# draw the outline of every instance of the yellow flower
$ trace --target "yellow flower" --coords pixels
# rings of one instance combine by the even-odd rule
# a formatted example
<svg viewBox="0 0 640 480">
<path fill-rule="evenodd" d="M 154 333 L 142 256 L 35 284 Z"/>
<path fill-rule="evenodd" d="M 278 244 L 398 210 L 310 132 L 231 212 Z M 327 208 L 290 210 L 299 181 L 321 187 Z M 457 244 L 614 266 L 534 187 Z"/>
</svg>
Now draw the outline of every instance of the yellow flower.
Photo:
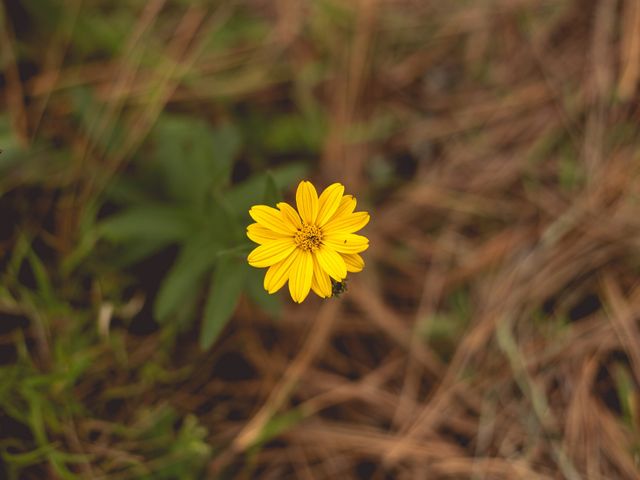
<svg viewBox="0 0 640 480">
<path fill-rule="evenodd" d="M 314 186 L 308 181 L 302 181 L 297 188 L 296 197 L 297 211 L 285 202 L 277 203 L 277 209 L 263 205 L 255 205 L 248 212 L 255 222 L 247 227 L 247 236 L 259 245 L 248 255 L 248 261 L 251 266 L 259 268 L 268 268 L 264 280 L 264 288 L 271 294 L 282 288 L 288 279 L 291 298 L 300 304 L 307 296 L 311 288 L 321 298 L 332 297 L 332 286 L 330 277 L 339 282 L 344 280 L 349 272 L 360 272 L 365 264 L 359 253 L 368 248 L 368 238 L 354 234 L 368 223 L 370 218 L 368 212 L 354 212 L 356 200 L 352 195 L 344 195 L 344 186 L 335 182 L 325 189 L 319 197 Z"/>
</svg>

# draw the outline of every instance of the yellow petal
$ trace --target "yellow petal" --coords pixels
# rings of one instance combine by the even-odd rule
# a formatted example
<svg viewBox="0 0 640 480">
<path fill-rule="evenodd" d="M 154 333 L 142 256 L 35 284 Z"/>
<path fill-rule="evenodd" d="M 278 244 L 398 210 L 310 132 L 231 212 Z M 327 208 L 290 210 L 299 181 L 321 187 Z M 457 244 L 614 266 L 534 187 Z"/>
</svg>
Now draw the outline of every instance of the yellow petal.
<svg viewBox="0 0 640 480">
<path fill-rule="evenodd" d="M 257 223 L 252 223 L 247 228 L 247 237 L 254 242 L 259 244 L 263 244 L 270 241 L 283 238 L 283 234 L 277 233 Z"/>
<path fill-rule="evenodd" d="M 330 235 L 333 233 L 353 233 L 365 227 L 371 218 L 367 212 L 356 212 L 348 215 L 334 216 L 323 228 L 324 235 Z"/>
<path fill-rule="evenodd" d="M 365 264 L 364 261 L 360 255 L 356 253 L 357 254 L 341 254 L 341 255 L 345 262 L 346 266 L 348 272 L 359 272 L 363 269 Z"/>
<path fill-rule="evenodd" d="M 297 189 L 296 196 L 296 201 L 297 209 L 303 221 L 309 224 L 314 224 L 317 216 L 318 208 L 318 196 L 315 187 L 308 181 L 301 181 Z"/>
<path fill-rule="evenodd" d="M 284 259 L 296 248 L 291 238 L 282 238 L 284 239 L 273 240 L 257 247 L 249 254 L 248 259 L 249 264 L 254 267 L 261 268 L 268 267 L 277 263 Z"/>
<path fill-rule="evenodd" d="M 325 272 L 337 281 L 341 281 L 345 278 L 347 273 L 345 261 L 337 252 L 323 245 L 319 249 L 314 252 L 319 264 Z"/>
<path fill-rule="evenodd" d="M 300 250 L 290 269 L 289 282 L 289 288 L 292 298 L 295 302 L 300 303 L 307 297 L 311 287 L 313 272 L 313 261 L 311 252 Z"/>
<path fill-rule="evenodd" d="M 286 223 L 292 225 L 296 230 L 302 228 L 302 223 L 299 215 L 294 208 L 289 205 L 289 203 L 281 202 L 276 205 L 280 209 L 281 217 Z"/>
<path fill-rule="evenodd" d="M 335 218 L 341 216 L 347 215 L 352 213 L 355 209 L 357 203 L 355 198 L 351 195 L 346 195 L 342 197 L 342 198 L 338 207 L 334 213 L 333 217 Z"/>
<path fill-rule="evenodd" d="M 316 255 L 314 253 L 313 258 L 314 265 L 313 270 L 313 275 L 311 287 L 316 294 L 322 298 L 328 298 L 332 296 L 332 287 L 331 282 L 329 276 L 322 268 L 319 263 Z"/>
<path fill-rule="evenodd" d="M 368 239 L 363 236 L 350 233 L 348 234 L 339 233 L 327 235 L 323 238 L 323 244 L 331 249 L 341 253 L 360 253 L 368 248 Z"/>
<path fill-rule="evenodd" d="M 339 206 L 344 192 L 344 186 L 339 183 L 334 183 L 326 188 L 319 197 L 319 208 L 316 220 L 316 225 L 322 226 L 330 220 Z"/>
<path fill-rule="evenodd" d="M 285 223 L 280 215 L 280 211 L 274 208 L 262 205 L 257 205 L 252 207 L 249 211 L 250 216 L 259 224 L 275 232 L 283 234 L 294 234 L 296 229 L 291 225 Z"/>
<path fill-rule="evenodd" d="M 269 267 L 264 279 L 263 285 L 266 291 L 270 294 L 274 293 L 284 286 L 289 277 L 291 267 L 297 256 L 300 251 L 299 249 L 295 249 L 290 255 L 283 260 Z"/>
</svg>

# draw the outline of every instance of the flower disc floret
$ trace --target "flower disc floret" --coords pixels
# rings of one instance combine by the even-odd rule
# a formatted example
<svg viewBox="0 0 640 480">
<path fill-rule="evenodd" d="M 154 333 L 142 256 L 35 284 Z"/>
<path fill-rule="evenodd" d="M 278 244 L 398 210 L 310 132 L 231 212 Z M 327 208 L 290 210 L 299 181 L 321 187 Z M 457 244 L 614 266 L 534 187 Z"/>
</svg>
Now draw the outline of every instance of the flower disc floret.
<svg viewBox="0 0 640 480">
<path fill-rule="evenodd" d="M 301 228 L 297 230 L 294 236 L 294 242 L 298 248 L 308 251 L 315 251 L 322 245 L 323 234 L 321 229 L 315 225 L 307 224 L 303 224 Z"/>
</svg>

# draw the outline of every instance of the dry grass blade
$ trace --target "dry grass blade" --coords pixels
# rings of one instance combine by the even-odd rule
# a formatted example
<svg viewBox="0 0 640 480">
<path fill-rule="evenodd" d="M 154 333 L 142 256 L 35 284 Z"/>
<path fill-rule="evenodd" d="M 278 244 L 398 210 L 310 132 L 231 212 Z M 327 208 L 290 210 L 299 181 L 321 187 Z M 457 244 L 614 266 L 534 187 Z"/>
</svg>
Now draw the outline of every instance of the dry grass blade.
<svg viewBox="0 0 640 480">
<path fill-rule="evenodd" d="M 608 315 L 621 344 L 629 357 L 633 365 L 633 371 L 636 376 L 636 381 L 640 386 L 640 352 L 640 333 L 636 324 L 637 316 L 637 307 L 633 308 L 624 298 L 619 286 L 616 281 L 611 275 L 607 274 L 602 280 L 605 299 L 611 309 L 610 315 Z"/>
<path fill-rule="evenodd" d="M 627 101 L 631 100 L 637 88 L 640 77 L 640 4 L 634 0 L 626 0 L 623 7 L 624 9 L 622 31 L 622 40 L 620 43 L 620 59 L 622 66 L 621 74 L 618 80 L 617 92 L 621 99 Z"/>
<path fill-rule="evenodd" d="M 308 334 L 307 339 L 301 349 L 299 354 L 286 370 L 280 382 L 273 389 L 267 401 L 246 425 L 234 441 L 234 449 L 241 452 L 252 446 L 261 434 L 265 425 L 290 396 L 293 389 L 300 380 L 315 358 L 322 350 L 332 330 L 333 325 L 340 313 L 340 304 L 336 302 L 328 302 L 320 309 Z"/>
<path fill-rule="evenodd" d="M 5 100 L 11 114 L 12 126 L 16 136 L 23 146 L 27 146 L 29 140 L 27 118 L 24 100 L 24 91 L 18 68 L 15 49 L 16 45 L 13 32 L 6 13 L 4 4 L 0 4 L 0 58 L 6 84 L 5 93 Z"/>
<path fill-rule="evenodd" d="M 59 464 L 86 478 L 275 478 L 481 480 L 504 479 L 637 480 L 640 476 L 640 287 L 638 83 L 640 76 L 640 3 L 634 0 L 498 0 L 471 2 L 400 0 L 232 2 L 216 5 L 160 0 L 124 6 L 68 0 L 51 26 L 51 51 L 40 54 L 15 21 L 31 14 L 7 1 L 1 4 L 0 43 L 4 113 L 0 125 L 12 125 L 0 164 L 4 169 L 31 133 L 41 151 L 29 150 L 0 192 L 0 206 L 8 206 L 0 230 L 0 315 L 0 358 L 17 358 L 0 396 L 0 432 L 6 427 L 5 405 L 27 433 L 18 437 L 27 455 L 44 452 L 34 463 L 35 478 L 46 478 Z M 152 307 L 160 280 L 194 237 L 206 239 L 206 254 L 244 256 L 245 199 L 262 195 L 264 171 L 273 168 L 269 195 L 281 188 L 286 199 L 303 168 L 316 184 L 344 183 L 372 218 L 363 232 L 370 240 L 363 273 L 349 274 L 346 292 L 337 299 L 313 299 L 278 310 L 249 276 L 232 318 L 209 351 L 198 350 L 196 327 L 182 320 L 182 292 L 175 315 L 158 325 Z M 160 203 L 176 210 L 193 229 L 175 236 L 174 223 L 138 241 L 109 242 L 93 238 L 105 218 L 122 207 Z M 98 32 L 89 55 L 68 34 L 104 24 L 86 21 L 86 11 L 126 16 L 131 28 L 118 38 Z M 232 126 L 229 143 L 237 144 L 216 183 L 179 174 L 217 162 L 219 125 Z M 79 237 L 88 251 L 74 271 L 61 272 L 60 265 Z M 85 466 L 45 455 L 88 453 Z M 174 125 L 161 141 L 148 133 L 163 120 Z M 0 471 L 14 457 L 13 444 L 0 455 Z M 186 303 L 199 313 L 205 289 Z M 135 260 L 114 268 L 123 250 Z M 177 195 L 193 185 L 199 199 Z M 191 137 L 191 121 L 204 127 Z M 76 112 L 77 103 L 96 112 Z M 20 324 L 7 334 L 4 323 Z"/>
</svg>

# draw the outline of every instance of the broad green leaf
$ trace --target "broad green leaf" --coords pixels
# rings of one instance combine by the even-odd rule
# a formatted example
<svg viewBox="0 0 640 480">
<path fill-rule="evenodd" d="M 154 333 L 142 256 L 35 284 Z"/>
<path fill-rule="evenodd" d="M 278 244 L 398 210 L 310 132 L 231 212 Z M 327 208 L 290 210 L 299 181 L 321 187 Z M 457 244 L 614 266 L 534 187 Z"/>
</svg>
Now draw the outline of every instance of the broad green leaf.
<svg viewBox="0 0 640 480">
<path fill-rule="evenodd" d="M 212 268 L 217 258 L 217 253 L 220 247 L 207 234 L 201 234 L 189 240 L 185 244 L 173 266 L 164 278 L 154 304 L 154 313 L 158 321 L 162 322 L 179 309 L 187 307 L 186 303 L 193 291 L 197 289 L 205 273 Z"/>
<path fill-rule="evenodd" d="M 188 330 L 187 329 L 192 325 L 193 321 L 196 317 L 196 313 L 198 309 L 198 299 L 201 293 L 202 289 L 197 286 L 186 292 L 180 301 L 180 308 L 177 309 L 171 317 L 171 323 L 175 322 L 173 326 L 177 332 Z M 205 278 L 204 274 L 201 278 L 201 279 Z"/>
<path fill-rule="evenodd" d="M 251 206 L 261 203 L 263 194 L 266 174 L 255 175 L 249 179 L 233 188 L 226 197 L 235 214 L 243 218 L 248 217 L 248 211 Z M 301 163 L 292 163 L 272 170 L 271 174 L 276 185 L 281 190 L 294 190 L 296 186 L 295 183 L 303 177 L 308 170 L 308 165 Z"/>
<path fill-rule="evenodd" d="M 270 294 L 263 288 L 263 282 L 265 271 L 261 269 L 252 269 L 248 273 L 245 283 L 246 293 L 252 301 L 266 313 L 274 317 L 278 317 L 282 308 L 282 303 L 279 296 L 275 294 Z"/>
<path fill-rule="evenodd" d="M 112 266 L 118 269 L 133 265 L 158 252 L 167 246 L 168 242 L 163 239 L 131 239 L 122 244 L 121 248 L 114 249 L 114 257 L 111 261 Z"/>
<path fill-rule="evenodd" d="M 207 137 L 207 127 L 202 121 L 176 116 L 165 115 L 160 117 L 151 134 L 151 139 L 154 144 L 155 150 L 154 158 L 161 170 L 165 188 L 168 195 L 177 200 L 187 201 L 200 194 L 205 187 L 205 179 L 202 174 L 202 169 L 198 167 L 202 156 L 199 152 Z M 151 168 L 156 168 L 155 164 L 151 164 Z"/>
<path fill-rule="evenodd" d="M 166 244 L 186 239 L 196 227 L 195 220 L 185 212 L 174 207 L 162 205 L 145 205 L 131 208 L 121 213 L 113 215 L 99 225 L 98 230 L 100 236 L 115 242 L 127 242 L 133 240 L 151 240 Z"/>
<path fill-rule="evenodd" d="M 214 186 L 218 188 L 225 185 L 229 180 L 234 160 L 240 148 L 241 140 L 238 130 L 230 124 L 225 124 L 214 130 L 212 139 L 214 151 L 212 159 L 210 159 L 210 180 Z"/>
<path fill-rule="evenodd" d="M 210 348 L 233 313 L 244 286 L 244 279 L 248 268 L 245 262 L 241 262 L 233 256 L 225 256 L 220 259 L 213 276 L 213 280 L 205 308 L 203 323 L 200 336 L 200 346 L 204 349 Z"/>
<path fill-rule="evenodd" d="M 122 205 L 145 204 L 154 203 L 159 196 L 160 191 L 156 191 L 151 187 L 156 187 L 161 181 L 162 177 L 157 172 L 146 172 L 142 175 L 130 176 L 121 176 L 117 177 L 104 188 L 107 196 L 110 201 L 118 205 Z"/>
<path fill-rule="evenodd" d="M 174 199 L 197 206 L 202 207 L 207 196 L 213 189 L 219 188 L 227 182 L 240 144 L 240 138 L 236 129 L 230 125 L 224 125 L 216 129 L 212 128 L 206 121 L 186 117 L 165 115 L 160 119 L 153 132 L 152 139 L 155 145 L 155 158 L 161 167 L 167 192 Z"/>
<path fill-rule="evenodd" d="M 282 197 L 279 189 L 277 185 L 274 177 L 270 170 L 268 171 L 265 178 L 265 186 L 263 198 L 263 203 L 267 205 L 275 205 L 281 201 Z"/>
<path fill-rule="evenodd" d="M 214 203 L 209 210 L 205 214 L 205 224 L 211 231 L 213 236 L 221 243 L 228 247 L 236 247 L 238 243 L 246 240 L 245 233 L 245 226 L 240 224 L 239 219 L 234 215 L 233 208 L 224 194 L 217 194 L 214 198 Z"/>
<path fill-rule="evenodd" d="M 280 114 L 264 121 L 265 126 L 263 136 L 265 146 L 268 150 L 276 152 L 304 151 L 315 152 L 321 150 L 322 142 L 326 135 L 326 125 L 322 118 L 318 115 L 310 116 L 304 116 L 300 114 Z"/>
</svg>

